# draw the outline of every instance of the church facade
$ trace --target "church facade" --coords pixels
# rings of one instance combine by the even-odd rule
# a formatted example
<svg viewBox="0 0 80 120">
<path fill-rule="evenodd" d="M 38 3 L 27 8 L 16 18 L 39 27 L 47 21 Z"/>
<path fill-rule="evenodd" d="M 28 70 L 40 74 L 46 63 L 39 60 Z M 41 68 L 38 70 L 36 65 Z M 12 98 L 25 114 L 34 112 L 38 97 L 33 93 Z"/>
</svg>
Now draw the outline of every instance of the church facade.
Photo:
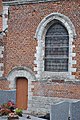
<svg viewBox="0 0 80 120">
<path fill-rule="evenodd" d="M 57 102 L 66 100 L 69 101 L 75 101 L 80 99 L 80 1 L 78 0 L 74 1 L 74 0 L 49 0 L 44 1 L 34 0 L 30 1 L 26 0 L 4 0 L 0 2 L 1 6 L 0 7 L 0 90 L 2 99 L 12 100 L 16 103 L 17 107 L 24 109 L 31 113 L 37 114 L 45 113 L 49 113 L 51 104 L 55 104 Z"/>
</svg>

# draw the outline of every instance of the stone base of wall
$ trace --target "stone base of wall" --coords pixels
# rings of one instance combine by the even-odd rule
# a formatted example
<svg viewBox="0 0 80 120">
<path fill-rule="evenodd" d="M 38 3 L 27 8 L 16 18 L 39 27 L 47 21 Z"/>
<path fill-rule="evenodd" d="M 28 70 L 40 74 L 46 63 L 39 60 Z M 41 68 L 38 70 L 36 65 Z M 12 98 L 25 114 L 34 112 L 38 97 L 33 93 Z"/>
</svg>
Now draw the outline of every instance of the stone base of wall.
<svg viewBox="0 0 80 120">
<path fill-rule="evenodd" d="M 31 108 L 29 108 L 29 112 L 32 114 L 40 116 L 38 115 L 45 115 L 46 113 L 50 113 L 50 111 L 51 105 L 64 101 L 70 101 L 68 102 L 79 101 L 75 99 L 58 98 L 56 97 L 49 97 L 37 96 L 33 96 L 32 99 L 32 101 L 28 101 L 31 103 Z"/>
</svg>

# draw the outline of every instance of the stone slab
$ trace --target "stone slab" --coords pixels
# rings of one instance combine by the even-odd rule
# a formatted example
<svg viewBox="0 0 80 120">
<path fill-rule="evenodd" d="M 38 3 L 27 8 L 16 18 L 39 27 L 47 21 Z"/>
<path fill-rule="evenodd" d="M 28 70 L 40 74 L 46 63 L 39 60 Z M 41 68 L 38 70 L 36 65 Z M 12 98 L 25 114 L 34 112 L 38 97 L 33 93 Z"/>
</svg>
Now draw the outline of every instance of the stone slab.
<svg viewBox="0 0 80 120">
<path fill-rule="evenodd" d="M 71 104 L 70 111 L 71 115 L 70 116 L 70 120 L 80 120 L 80 101 L 72 103 Z"/>
<path fill-rule="evenodd" d="M 15 103 L 16 103 L 16 90 L 13 90 L 9 91 L 11 90 L 3 91 L 5 90 L 0 90 L 0 104 L 6 103 L 7 102 L 11 100 L 12 101 Z"/>
<path fill-rule="evenodd" d="M 69 114 L 69 102 L 63 102 L 53 105 L 51 105 L 51 111 L 50 116 L 51 120 L 68 120 Z"/>
</svg>

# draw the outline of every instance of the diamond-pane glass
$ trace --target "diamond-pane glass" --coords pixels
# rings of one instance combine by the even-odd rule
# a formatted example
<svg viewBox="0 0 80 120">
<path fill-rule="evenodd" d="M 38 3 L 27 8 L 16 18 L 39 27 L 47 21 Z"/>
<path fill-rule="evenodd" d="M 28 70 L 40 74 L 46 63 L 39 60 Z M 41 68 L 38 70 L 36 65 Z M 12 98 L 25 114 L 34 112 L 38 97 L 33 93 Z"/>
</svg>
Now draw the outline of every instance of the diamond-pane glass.
<svg viewBox="0 0 80 120">
<path fill-rule="evenodd" d="M 68 33 L 66 29 L 61 23 L 57 22 L 55 23 L 49 27 L 49 28 L 46 34 L 45 39 L 45 71 L 61 72 L 63 72 L 68 71 L 68 65 L 69 49 L 69 37 Z"/>
</svg>

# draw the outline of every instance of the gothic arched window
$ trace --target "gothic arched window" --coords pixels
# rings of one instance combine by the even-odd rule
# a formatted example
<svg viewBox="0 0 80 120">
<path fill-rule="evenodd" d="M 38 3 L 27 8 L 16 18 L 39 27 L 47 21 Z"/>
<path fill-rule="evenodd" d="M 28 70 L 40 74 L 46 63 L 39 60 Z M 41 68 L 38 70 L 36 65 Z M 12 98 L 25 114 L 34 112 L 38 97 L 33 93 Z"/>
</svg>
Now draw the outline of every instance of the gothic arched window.
<svg viewBox="0 0 80 120">
<path fill-rule="evenodd" d="M 67 30 L 63 25 L 62 23 L 56 20 L 48 29 L 46 33 L 45 40 L 45 54 L 44 65 L 44 69 L 45 71 L 60 72 L 66 72 L 68 71 L 68 67 L 69 51 L 69 35 Z"/>
<path fill-rule="evenodd" d="M 73 41 L 76 37 L 75 27 L 74 26 L 70 19 L 66 16 L 62 14 L 58 13 L 51 13 L 42 20 L 39 24 L 36 31 L 35 38 L 37 38 L 38 42 L 38 46 L 36 48 L 36 52 L 35 54 L 36 60 L 34 60 L 34 65 L 35 63 L 36 67 L 34 67 L 34 71 L 36 71 L 36 78 L 40 80 L 40 79 L 42 80 L 43 79 L 44 80 L 48 78 L 56 80 L 56 79 L 65 80 L 72 80 L 76 77 L 71 73 L 76 72 L 76 68 L 72 66 L 77 63 L 75 59 L 73 59 L 76 55 L 76 54 L 73 50 L 74 47 L 75 49 L 75 44 L 74 46 Z"/>
</svg>

